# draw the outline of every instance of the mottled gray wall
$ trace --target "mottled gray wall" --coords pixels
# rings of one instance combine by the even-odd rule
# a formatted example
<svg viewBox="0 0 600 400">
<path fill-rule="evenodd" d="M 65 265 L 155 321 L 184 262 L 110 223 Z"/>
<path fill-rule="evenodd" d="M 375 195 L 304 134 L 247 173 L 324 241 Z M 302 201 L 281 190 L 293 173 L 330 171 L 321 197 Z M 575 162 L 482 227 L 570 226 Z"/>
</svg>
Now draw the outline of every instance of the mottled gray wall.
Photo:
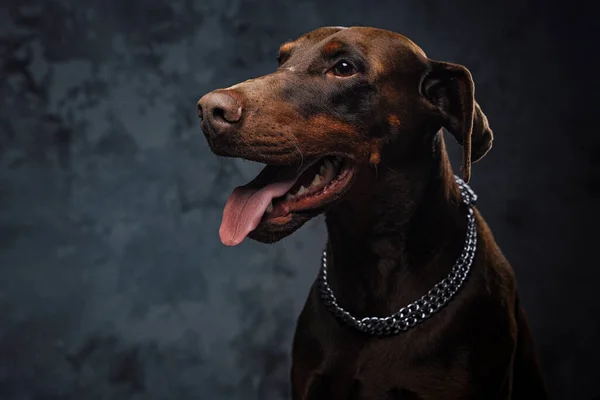
<svg viewBox="0 0 600 400">
<path fill-rule="evenodd" d="M 287 399 L 290 342 L 295 320 L 318 268 L 319 252 L 326 239 L 322 220 L 316 220 L 274 247 L 247 241 L 235 249 L 221 246 L 217 233 L 222 207 L 232 187 L 252 178 L 258 166 L 242 161 L 218 160 L 207 149 L 195 115 L 195 101 L 207 91 L 274 70 L 277 45 L 321 25 L 370 25 L 402 32 L 422 46 L 430 57 L 464 64 L 473 72 L 479 101 L 498 136 L 492 153 L 474 168 L 473 188 L 480 194 L 480 207 L 519 277 L 522 296 L 534 329 L 555 399 L 589 399 L 598 394 L 600 350 L 597 243 L 598 201 L 600 194 L 600 147 L 595 120 L 598 114 L 597 57 L 591 34 L 595 13 L 574 1 L 559 7 L 547 2 L 413 0 L 409 1 L 369 1 L 131 0 L 2 0 L 0 17 L 0 400 L 53 399 Z"/>
</svg>

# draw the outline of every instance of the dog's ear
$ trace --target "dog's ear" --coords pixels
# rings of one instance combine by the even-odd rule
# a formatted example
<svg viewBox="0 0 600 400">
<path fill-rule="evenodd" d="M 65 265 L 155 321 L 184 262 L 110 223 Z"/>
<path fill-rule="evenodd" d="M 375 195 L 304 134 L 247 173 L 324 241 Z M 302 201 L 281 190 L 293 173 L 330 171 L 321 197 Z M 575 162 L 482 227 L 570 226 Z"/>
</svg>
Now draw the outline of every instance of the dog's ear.
<svg viewBox="0 0 600 400">
<path fill-rule="evenodd" d="M 440 118 L 441 125 L 449 131 L 463 147 L 463 163 L 462 168 L 463 178 L 467 183 L 470 179 L 471 163 L 479 160 L 492 148 L 493 133 L 488 124 L 488 120 L 475 100 L 474 95 L 474 84 L 471 74 L 467 68 L 461 65 L 430 60 L 431 69 L 424 78 L 421 87 L 422 93 Z"/>
</svg>

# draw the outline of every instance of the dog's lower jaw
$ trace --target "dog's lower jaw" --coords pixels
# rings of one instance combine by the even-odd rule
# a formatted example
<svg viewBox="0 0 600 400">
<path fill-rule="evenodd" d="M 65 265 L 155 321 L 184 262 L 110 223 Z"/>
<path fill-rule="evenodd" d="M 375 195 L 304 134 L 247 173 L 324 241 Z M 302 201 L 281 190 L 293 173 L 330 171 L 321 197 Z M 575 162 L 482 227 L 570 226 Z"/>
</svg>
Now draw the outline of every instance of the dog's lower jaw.
<svg viewBox="0 0 600 400">
<path fill-rule="evenodd" d="M 253 240 L 266 244 L 270 244 L 275 243 L 292 234 L 303 226 L 307 222 L 315 216 L 307 213 L 305 214 L 293 213 L 288 216 L 282 218 L 284 223 L 279 224 L 277 223 L 262 223 L 254 230 L 248 234 L 248 237 Z"/>
</svg>

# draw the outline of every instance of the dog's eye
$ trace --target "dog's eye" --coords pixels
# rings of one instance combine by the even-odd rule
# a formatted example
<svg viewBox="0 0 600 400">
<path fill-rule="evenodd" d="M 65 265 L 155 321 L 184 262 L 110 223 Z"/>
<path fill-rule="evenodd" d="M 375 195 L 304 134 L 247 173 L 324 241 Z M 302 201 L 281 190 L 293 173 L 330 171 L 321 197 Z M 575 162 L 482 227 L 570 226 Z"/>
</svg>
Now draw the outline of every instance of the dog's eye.
<svg viewBox="0 0 600 400">
<path fill-rule="evenodd" d="M 353 75 L 357 73 L 357 71 L 353 64 L 348 61 L 344 60 L 341 60 L 333 67 L 331 71 L 332 71 L 333 75 L 341 77 L 348 77 Z"/>
</svg>

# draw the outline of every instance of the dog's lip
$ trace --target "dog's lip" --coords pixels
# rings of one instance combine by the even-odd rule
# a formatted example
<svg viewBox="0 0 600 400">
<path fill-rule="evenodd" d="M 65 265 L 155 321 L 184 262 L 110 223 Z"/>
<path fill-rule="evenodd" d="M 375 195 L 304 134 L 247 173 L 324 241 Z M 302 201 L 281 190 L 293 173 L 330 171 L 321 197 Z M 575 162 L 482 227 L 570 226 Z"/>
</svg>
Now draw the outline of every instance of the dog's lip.
<svg viewBox="0 0 600 400">
<path fill-rule="evenodd" d="M 337 201 L 348 189 L 351 185 L 357 168 L 356 163 L 350 158 L 346 156 L 334 155 L 329 154 L 319 158 L 311 163 L 314 164 L 323 159 L 334 156 L 342 158 L 343 162 L 337 174 L 332 181 L 315 193 L 304 198 L 288 202 L 285 208 L 289 211 L 272 215 L 266 212 L 261 221 L 260 225 L 267 225 L 271 224 L 280 225 L 284 225 L 290 222 L 294 215 L 301 215 L 314 216 L 321 213 L 329 206 Z"/>
<path fill-rule="evenodd" d="M 330 157 L 339 157 L 350 161 L 355 162 L 354 155 L 346 154 L 339 152 L 330 152 L 319 154 L 302 151 L 296 147 L 291 147 L 271 148 L 271 150 L 277 154 L 270 154 L 264 151 L 255 151 L 252 146 L 239 141 L 235 138 L 217 138 L 208 141 L 211 150 L 215 155 L 226 158 L 240 159 L 260 164 L 264 166 L 281 167 L 286 167 L 297 166 L 301 168 L 306 165 L 313 164 L 323 158 Z"/>
<path fill-rule="evenodd" d="M 314 164 L 325 158 L 332 157 L 338 157 L 354 165 L 356 162 L 354 155 L 337 152 L 329 152 L 321 154 L 305 153 L 296 148 L 290 148 L 287 153 L 282 149 L 278 149 L 277 153 L 282 153 L 282 155 L 274 156 L 267 154 L 252 151 L 235 153 L 221 150 L 217 152 L 214 149 L 213 152 L 221 157 L 245 160 L 265 166 L 278 167 L 285 167 L 298 166 L 299 169 L 305 166 Z"/>
</svg>

